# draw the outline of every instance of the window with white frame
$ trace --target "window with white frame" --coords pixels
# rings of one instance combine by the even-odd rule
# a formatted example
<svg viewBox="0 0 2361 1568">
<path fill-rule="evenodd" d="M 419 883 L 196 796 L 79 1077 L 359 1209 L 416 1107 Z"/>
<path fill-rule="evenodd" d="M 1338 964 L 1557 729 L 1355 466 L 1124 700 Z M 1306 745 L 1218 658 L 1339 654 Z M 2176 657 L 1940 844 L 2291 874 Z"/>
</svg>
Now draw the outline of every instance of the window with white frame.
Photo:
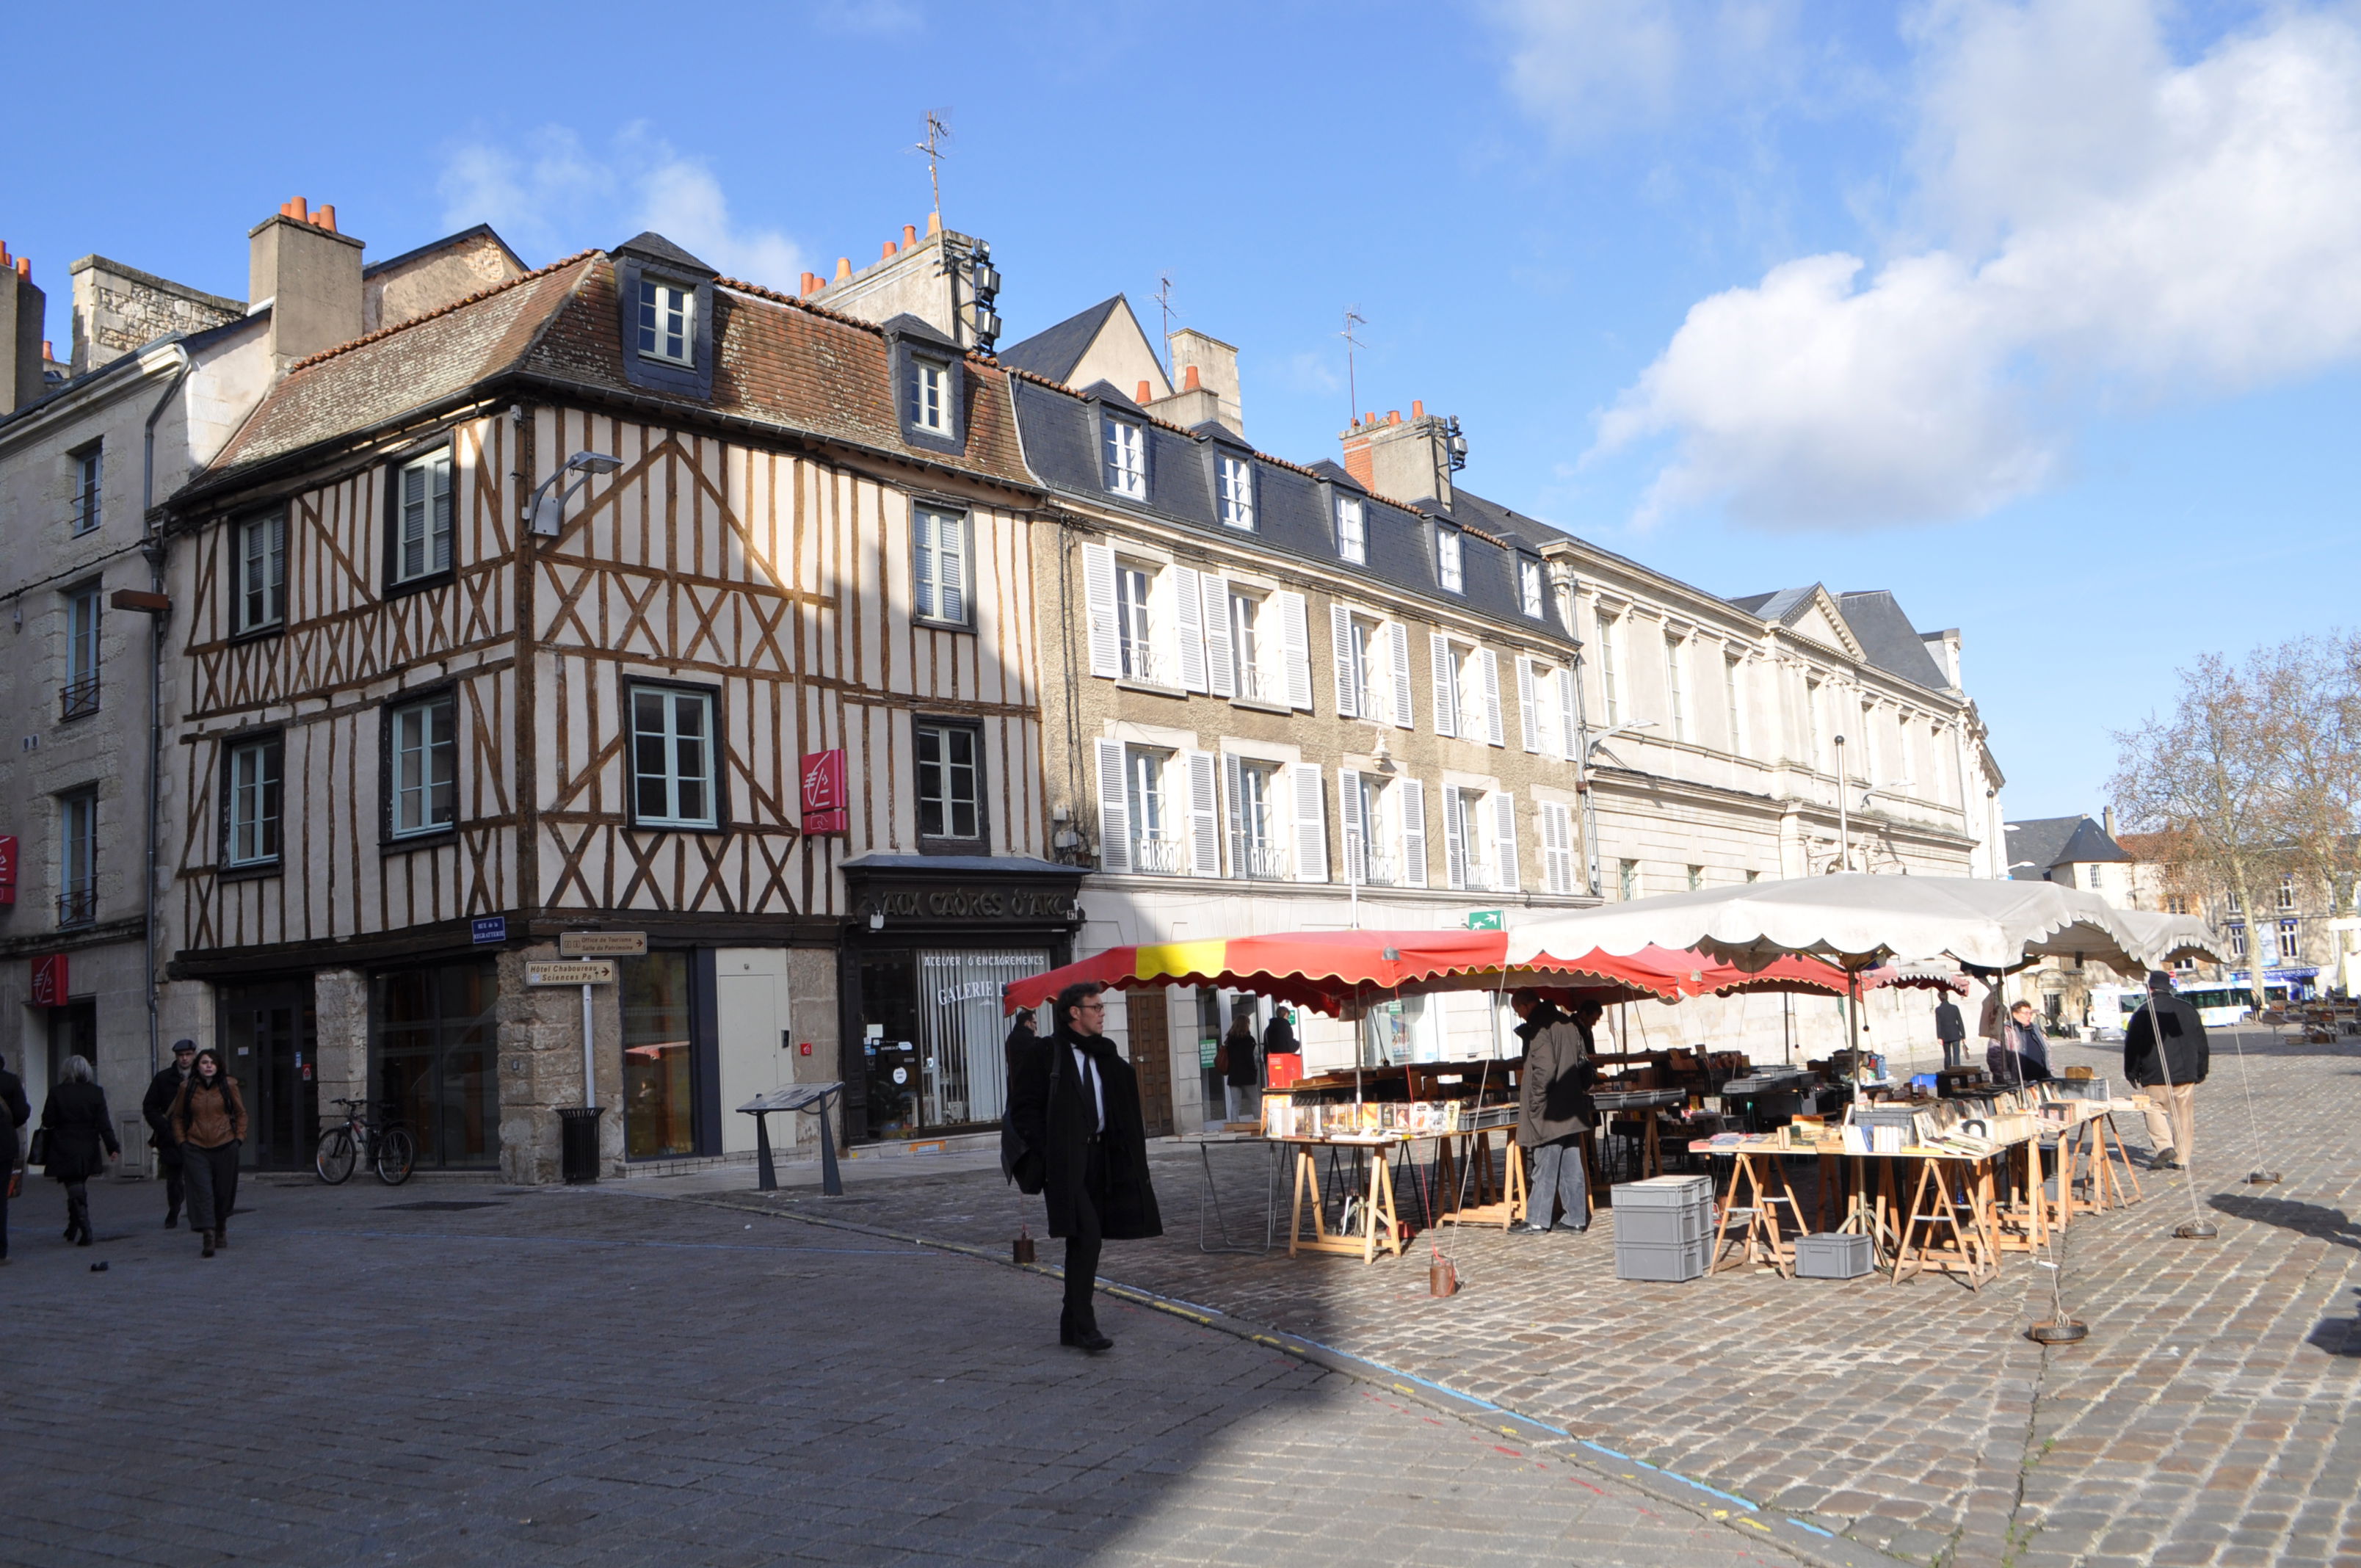
<svg viewBox="0 0 2361 1568">
<path fill-rule="evenodd" d="M 1283 693 L 1277 689 L 1266 667 L 1265 600 L 1260 594 L 1233 588 L 1228 594 L 1228 615 L 1233 653 L 1236 696 L 1252 700 L 1283 700 Z"/>
<path fill-rule="evenodd" d="M 973 725 L 921 722 L 915 725 L 917 768 L 917 830 L 921 839 L 976 841 L 983 837 L 981 736 Z"/>
<path fill-rule="evenodd" d="M 66 598 L 68 640 L 66 678 L 60 696 L 60 718 L 69 720 L 97 713 L 100 705 L 103 609 L 102 585 L 93 582 L 68 591 Z"/>
<path fill-rule="evenodd" d="M 2086 866 L 2086 891 L 2103 892 L 2104 880 L 2103 865 L 2096 863 Z"/>
<path fill-rule="evenodd" d="M 2290 910 L 2296 907 L 2296 894 L 2295 878 L 2292 873 L 2282 874 L 2277 892 L 2277 907 L 2282 910 Z"/>
<path fill-rule="evenodd" d="M 906 422 L 916 429 L 935 433 L 948 433 L 950 421 L 950 367 L 943 362 L 914 356 L 910 358 L 906 387 Z"/>
<path fill-rule="evenodd" d="M 1743 674 L 1741 658 L 1726 655 L 1723 663 L 1727 736 L 1728 744 L 1732 754 L 1743 757 L 1747 751 L 1741 696 Z"/>
<path fill-rule="evenodd" d="M 1154 643 L 1150 605 L 1155 575 L 1148 568 L 1126 561 L 1118 561 L 1115 569 L 1116 625 L 1122 676 L 1141 682 L 1160 683 L 1165 678 Z"/>
<path fill-rule="evenodd" d="M 2291 918 L 2279 920 L 2278 929 L 2278 948 L 2279 960 L 2283 966 L 2300 961 L 2299 920 Z"/>
<path fill-rule="evenodd" d="M 2246 928 L 2243 923 L 2230 924 L 2226 928 L 2233 958 L 2244 961 L 2248 956 L 2248 947 Z"/>
<path fill-rule="evenodd" d="M 719 826 L 714 735 L 714 698 L 710 693 L 656 686 L 638 686 L 631 690 L 633 825 L 645 828 L 711 828 Z"/>
<path fill-rule="evenodd" d="M 99 529 L 103 520 L 103 443 L 93 442 L 71 455 L 73 488 L 71 532 L 78 536 Z"/>
<path fill-rule="evenodd" d="M 449 570 L 453 564 L 452 455 L 447 447 L 400 465 L 395 472 L 394 497 L 395 501 L 393 580 L 398 585 Z"/>
<path fill-rule="evenodd" d="M 1698 864 L 1689 864 L 1686 868 L 1686 884 L 1689 891 L 1700 891 L 1704 884 L 1704 868 Z"/>
<path fill-rule="evenodd" d="M 1103 421 L 1103 456 L 1106 488 L 1115 494 L 1135 499 L 1145 499 L 1147 493 L 1144 429 L 1136 422 L 1109 416 Z"/>
<path fill-rule="evenodd" d="M 971 615 L 970 553 L 967 537 L 968 518 L 962 513 L 923 505 L 913 509 L 914 611 L 920 620 L 951 625 L 967 625 Z"/>
<path fill-rule="evenodd" d="M 1444 785 L 1444 819 L 1446 876 L 1452 887 L 1508 892 L 1518 891 L 1519 882 L 1515 795 L 1503 790 L 1483 790 L 1448 784 Z"/>
<path fill-rule="evenodd" d="M 58 923 L 61 927 L 93 923 L 96 915 L 98 839 L 98 798 L 95 785 L 70 791 L 59 796 L 60 834 L 59 867 Z"/>
<path fill-rule="evenodd" d="M 1555 894 L 1570 894 L 1576 891 L 1573 812 L 1568 806 L 1556 802 L 1542 802 L 1539 812 L 1543 855 L 1544 891 Z"/>
<path fill-rule="evenodd" d="M 1825 770 L 1827 765 L 1822 739 L 1820 719 L 1821 685 L 1818 681 L 1806 680 L 1803 708 L 1807 762 L 1816 770 Z"/>
<path fill-rule="evenodd" d="M 1622 701 L 1620 651 L 1620 618 L 1602 613 L 1597 617 L 1598 655 L 1603 710 L 1606 726 L 1611 729 L 1621 723 Z"/>
<path fill-rule="evenodd" d="M 1618 861 L 1618 895 L 1620 900 L 1628 902 L 1640 898 L 1641 881 L 1640 865 L 1635 859 L 1622 859 Z"/>
<path fill-rule="evenodd" d="M 1685 640 L 1676 635 L 1667 634 L 1664 645 L 1668 720 L 1671 738 L 1678 742 L 1690 740 L 1686 675 Z"/>
<path fill-rule="evenodd" d="M 286 521 L 283 511 L 242 519 L 233 526 L 235 587 L 233 596 L 233 630 L 243 633 L 280 625 L 285 618 Z"/>
<path fill-rule="evenodd" d="M 2226 910 L 2233 915 L 2240 915 L 2244 913 L 2242 897 L 2238 892 L 2233 890 L 2226 893 Z"/>
<path fill-rule="evenodd" d="M 282 740 L 275 735 L 230 744 L 226 756 L 224 864 L 232 867 L 247 867 L 278 861 L 280 857 L 282 803 Z"/>
<path fill-rule="evenodd" d="M 1519 568 L 1521 604 L 1523 612 L 1527 617 L 1538 620 L 1543 618 L 1545 610 L 1544 578 L 1540 562 L 1520 558 Z"/>
<path fill-rule="evenodd" d="M 1340 495 L 1335 498 L 1334 519 L 1338 554 L 1345 561 L 1365 565 L 1367 558 L 1364 503 L 1358 497 Z"/>
<path fill-rule="evenodd" d="M 1220 519 L 1224 525 L 1251 532 L 1255 526 L 1254 471 L 1252 464 L 1246 459 L 1222 455 L 1217 457 L 1217 484 Z"/>
<path fill-rule="evenodd" d="M 1227 759 L 1229 777 L 1229 825 L 1232 874 L 1244 879 L 1279 881 L 1291 877 L 1291 866 L 1282 826 L 1281 767 L 1277 763 L 1233 756 Z"/>
<path fill-rule="evenodd" d="M 1464 593 L 1463 542 L 1459 530 L 1438 525 L 1436 532 L 1437 565 L 1439 585 L 1444 590 L 1455 593 Z"/>
<path fill-rule="evenodd" d="M 1400 791 L 1398 784 L 1383 775 L 1344 770 L 1339 776 L 1348 878 L 1358 885 L 1386 887 L 1409 884 L 1410 879 L 1400 852 Z"/>
<path fill-rule="evenodd" d="M 1858 776 L 1873 784 L 1880 780 L 1880 749 L 1878 743 L 1875 710 L 1870 703 L 1860 704 L 1859 718 L 1859 733 L 1861 740 Z"/>
<path fill-rule="evenodd" d="M 643 277 L 639 283 L 637 348 L 641 356 L 686 367 L 694 363 L 696 290 Z"/>
<path fill-rule="evenodd" d="M 1126 801 L 1130 835 L 1131 871 L 1155 874 L 1185 874 L 1188 869 L 1187 848 L 1167 795 L 1166 773 L 1175 759 L 1173 751 L 1133 745 L 1125 749 Z"/>
<path fill-rule="evenodd" d="M 393 707 L 388 713 L 390 793 L 389 834 L 395 839 L 441 832 L 456 825 L 456 701 L 447 693 Z"/>
</svg>

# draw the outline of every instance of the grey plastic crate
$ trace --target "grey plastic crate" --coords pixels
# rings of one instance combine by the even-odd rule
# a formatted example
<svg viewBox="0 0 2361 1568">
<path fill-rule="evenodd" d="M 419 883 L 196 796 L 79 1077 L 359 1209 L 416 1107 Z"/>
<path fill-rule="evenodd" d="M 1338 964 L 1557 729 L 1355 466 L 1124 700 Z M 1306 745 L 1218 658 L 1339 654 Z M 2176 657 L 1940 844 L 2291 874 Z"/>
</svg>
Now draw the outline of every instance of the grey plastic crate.
<svg viewBox="0 0 2361 1568">
<path fill-rule="evenodd" d="M 1620 1279 L 1662 1282 L 1686 1282 L 1705 1275 L 1709 1258 L 1710 1238 L 1695 1243 L 1654 1243 L 1628 1241 L 1619 1235 L 1616 1249 L 1616 1273 Z"/>
<path fill-rule="evenodd" d="M 1620 1245 L 1625 1241 L 1649 1245 L 1694 1245 L 1708 1238 L 1711 1228 L 1710 1209 L 1703 1205 L 1694 1208 L 1672 1209 L 1629 1208 L 1615 1211 L 1614 1230 Z"/>
<path fill-rule="evenodd" d="M 1662 1176 L 1635 1182 L 1618 1184 L 1611 1189 L 1613 1208 L 1677 1209 L 1710 1206 L 1712 1192 L 1712 1179 L 1703 1175 Z"/>
<path fill-rule="evenodd" d="M 1874 1266 L 1872 1238 L 1865 1234 L 1839 1233 L 1816 1233 L 1799 1237 L 1795 1244 L 1795 1271 L 1798 1277 L 1841 1279 L 1859 1277 L 1870 1274 Z"/>
</svg>

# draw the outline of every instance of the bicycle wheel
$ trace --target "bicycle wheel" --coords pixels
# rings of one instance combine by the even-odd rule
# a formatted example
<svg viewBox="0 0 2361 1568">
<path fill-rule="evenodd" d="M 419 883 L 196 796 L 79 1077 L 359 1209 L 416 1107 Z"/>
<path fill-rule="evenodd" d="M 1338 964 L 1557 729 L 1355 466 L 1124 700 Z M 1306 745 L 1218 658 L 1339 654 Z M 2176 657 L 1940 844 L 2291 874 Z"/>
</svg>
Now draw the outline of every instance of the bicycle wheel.
<svg viewBox="0 0 2361 1568">
<path fill-rule="evenodd" d="M 351 1176 L 356 1163 L 356 1152 L 349 1128 L 340 1126 L 333 1129 L 322 1137 L 315 1157 L 315 1171 L 324 1182 L 333 1185 L 344 1183 Z"/>
<path fill-rule="evenodd" d="M 379 1139 L 376 1158 L 376 1170 L 381 1181 L 388 1186 L 400 1186 L 409 1179 L 414 1168 L 415 1155 L 414 1141 L 405 1129 L 397 1126 L 386 1130 Z"/>
</svg>

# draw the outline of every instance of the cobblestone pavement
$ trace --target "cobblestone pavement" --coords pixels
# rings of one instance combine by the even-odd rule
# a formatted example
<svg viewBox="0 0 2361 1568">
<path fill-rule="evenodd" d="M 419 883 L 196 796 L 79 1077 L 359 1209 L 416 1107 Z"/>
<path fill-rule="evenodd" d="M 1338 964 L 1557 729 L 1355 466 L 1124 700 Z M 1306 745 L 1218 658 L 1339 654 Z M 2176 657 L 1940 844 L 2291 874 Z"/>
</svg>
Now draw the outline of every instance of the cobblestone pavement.
<svg viewBox="0 0 2361 1568">
<path fill-rule="evenodd" d="M 2048 1277 L 2019 1254 L 1979 1293 L 1948 1281 L 1790 1281 L 1738 1272 L 1675 1287 L 1614 1279 L 1611 1214 L 1587 1236 L 1528 1238 L 1470 1231 L 1451 1243 L 1466 1288 L 1446 1301 L 1427 1295 L 1424 1246 L 1399 1263 L 1198 1252 L 1199 1153 L 1169 1147 L 1157 1156 L 1167 1238 L 1107 1247 L 1104 1276 L 1308 1339 L 1484 1398 L 1904 1557 L 1968 1565 L 2361 1563 L 2360 1229 L 2361 1146 L 2351 1131 L 2361 1086 L 2361 1042 L 2310 1047 L 2249 1031 L 2253 1133 L 2235 1053 L 2223 1037 L 2201 1106 L 2193 1197 L 2218 1239 L 2172 1240 L 2191 1202 L 2181 1184 L 2147 1174 L 2142 1204 L 2075 1222 L 2060 1247 L 2068 1307 L 2092 1328 L 2086 1343 L 2046 1351 L 2022 1337 L 2026 1323 L 2050 1316 Z M 808 1213 L 996 1247 L 1040 1212 L 993 1175 L 959 1174 L 861 1188 L 843 1199 L 735 1192 L 712 1201 Z M 1234 1239 L 1262 1234 L 1263 1154 L 1252 1144 L 1211 1150 Z M 2120 1049 L 2064 1045 L 2058 1062 L 2119 1068 Z M 2244 1185 L 2256 1166 L 2281 1170 L 2280 1185 Z M 2130 1144 L 2146 1146 L 2139 1117 L 2117 1118 Z"/>
<path fill-rule="evenodd" d="M 1791 1562 L 1760 1536 L 1366 1384 L 1170 1315 L 1112 1303 L 1103 1315 L 1120 1345 L 1099 1359 L 1054 1346 L 1055 1281 L 928 1249 L 694 1204 L 647 1202 L 631 1190 L 526 1190 L 425 1179 L 396 1192 L 362 1180 L 338 1190 L 248 1179 L 228 1249 L 203 1262 L 187 1231 L 161 1231 L 154 1184 L 94 1186 L 99 1246 L 60 1245 L 58 1190 L 38 1179 L 13 1211 L 15 1259 L 0 1275 L 10 1349 L 0 1404 L 0 1563 L 50 1568 L 128 1563 L 744 1564 L 788 1562 L 1323 1563 L 1337 1561 L 1679 1565 Z"/>
</svg>

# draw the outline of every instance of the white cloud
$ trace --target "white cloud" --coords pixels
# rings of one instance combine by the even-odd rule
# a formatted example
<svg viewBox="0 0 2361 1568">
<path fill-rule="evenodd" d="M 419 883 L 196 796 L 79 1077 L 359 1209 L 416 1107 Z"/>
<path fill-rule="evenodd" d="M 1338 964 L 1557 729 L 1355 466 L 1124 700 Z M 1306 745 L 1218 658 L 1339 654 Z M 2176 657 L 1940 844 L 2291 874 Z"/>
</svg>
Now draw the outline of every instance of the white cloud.
<svg viewBox="0 0 2361 1568">
<path fill-rule="evenodd" d="M 1872 269 L 1850 254 L 1806 257 L 1695 306 L 1665 350 L 1602 420 L 1598 452 L 1664 436 L 1675 445 L 1645 505 L 1648 513 L 1719 499 L 1738 517 L 1774 527 L 1860 527 L 1976 515 L 2041 487 L 2057 475 L 2073 422 L 2105 405 L 2215 398 L 2302 376 L 2361 356 L 2361 23 L 2351 11 L 2286 11 L 2181 64 L 2170 60 L 2155 11 L 2135 0 L 1960 0 L 1926 24 L 1917 223 L 1931 238 Z"/>
<path fill-rule="evenodd" d="M 807 262 L 803 248 L 777 229 L 744 227 L 733 218 L 719 182 L 705 165 L 632 125 L 618 135 L 605 155 L 591 153 L 570 128 L 551 126 L 532 133 L 517 148 L 482 142 L 459 147 L 447 155 L 440 185 L 446 224 L 454 227 L 489 221 L 522 252 L 545 258 L 596 246 L 613 245 L 642 230 L 657 231 L 727 275 L 791 290 Z"/>
<path fill-rule="evenodd" d="M 1741 96 L 1787 71 L 1796 9 L 1794 0 L 1717 0 L 1703 6 L 1691 0 L 1497 0 L 1490 7 L 1495 24 L 1507 35 L 1510 48 L 1508 83 L 1513 97 L 1563 145 L 1590 143 L 1620 130 L 1662 126 L 1675 117 L 1690 99 L 1709 89 L 1723 96 Z"/>
</svg>

